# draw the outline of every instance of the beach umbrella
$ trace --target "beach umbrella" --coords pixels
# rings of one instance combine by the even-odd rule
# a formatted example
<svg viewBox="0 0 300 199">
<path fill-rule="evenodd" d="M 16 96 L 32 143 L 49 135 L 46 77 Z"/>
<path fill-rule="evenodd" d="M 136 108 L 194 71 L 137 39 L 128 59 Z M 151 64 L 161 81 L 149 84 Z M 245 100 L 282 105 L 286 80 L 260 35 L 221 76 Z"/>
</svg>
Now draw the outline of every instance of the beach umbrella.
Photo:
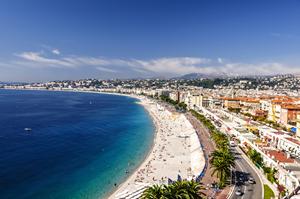
<svg viewBox="0 0 300 199">
<path fill-rule="evenodd" d="M 168 185 L 172 184 L 173 182 L 169 177 L 168 180 Z"/>
</svg>

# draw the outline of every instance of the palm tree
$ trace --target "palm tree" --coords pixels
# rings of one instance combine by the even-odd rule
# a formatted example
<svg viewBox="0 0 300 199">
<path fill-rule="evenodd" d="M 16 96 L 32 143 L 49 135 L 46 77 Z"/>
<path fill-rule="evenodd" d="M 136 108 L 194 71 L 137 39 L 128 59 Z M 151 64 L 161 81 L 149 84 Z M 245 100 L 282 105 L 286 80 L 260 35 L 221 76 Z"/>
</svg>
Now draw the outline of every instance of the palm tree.
<svg viewBox="0 0 300 199">
<path fill-rule="evenodd" d="M 142 196 L 143 199 L 202 199 L 204 195 L 205 194 L 200 191 L 204 189 L 201 184 L 194 181 L 190 181 L 185 180 L 181 181 L 178 181 L 170 185 L 166 185 L 162 186 L 158 185 L 154 185 L 145 190 Z"/>
<path fill-rule="evenodd" d="M 181 194 L 180 192 L 179 195 L 182 196 L 182 198 L 191 199 L 201 199 L 203 195 L 204 196 L 206 195 L 202 192 L 200 191 L 204 189 L 202 185 L 201 184 L 196 182 L 197 181 L 191 180 L 193 181 L 179 181 L 175 183 L 174 184 L 175 189 L 180 190 Z"/>
<path fill-rule="evenodd" d="M 164 187 L 163 187 L 160 185 L 154 185 L 150 187 L 145 190 L 142 195 L 142 199 L 160 199 L 165 197 L 163 197 L 164 195 Z"/>
<path fill-rule="evenodd" d="M 212 175 L 216 175 L 219 179 L 219 182 L 221 187 L 225 185 L 227 178 L 230 176 L 231 168 L 235 166 L 235 162 L 234 161 L 235 159 L 232 153 L 227 149 L 221 149 L 214 151 L 211 155 L 210 164 L 211 162 L 211 167 L 213 168 Z"/>
<path fill-rule="evenodd" d="M 228 150 L 229 146 L 229 143 L 227 138 L 223 139 L 225 138 L 221 139 L 219 139 L 216 143 L 217 148 L 219 149 Z"/>
<path fill-rule="evenodd" d="M 177 190 L 175 186 L 173 185 L 175 184 L 170 184 L 172 185 L 164 185 L 164 198 L 169 199 L 181 199 L 180 192 L 180 190 Z"/>
<path fill-rule="evenodd" d="M 250 158 L 254 163 L 260 167 L 264 166 L 263 165 L 263 159 L 260 153 L 253 149 L 250 149 L 247 153 Z"/>
<path fill-rule="evenodd" d="M 263 166 L 263 169 L 264 173 L 267 177 L 267 179 L 273 183 L 274 182 L 276 182 L 276 178 L 275 176 L 277 172 L 277 171 L 274 167 L 273 169 L 270 167 Z"/>
<path fill-rule="evenodd" d="M 217 146 L 217 148 L 228 148 L 229 144 L 228 139 L 226 135 L 216 130 L 215 130 L 213 131 L 212 132 L 212 138 L 216 144 Z"/>
</svg>

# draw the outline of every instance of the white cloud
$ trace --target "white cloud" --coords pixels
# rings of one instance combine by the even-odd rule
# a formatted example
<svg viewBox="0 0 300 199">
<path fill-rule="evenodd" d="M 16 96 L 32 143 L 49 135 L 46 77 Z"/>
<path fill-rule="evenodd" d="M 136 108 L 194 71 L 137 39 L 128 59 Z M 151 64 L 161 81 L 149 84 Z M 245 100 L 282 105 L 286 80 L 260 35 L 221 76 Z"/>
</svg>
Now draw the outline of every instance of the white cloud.
<svg viewBox="0 0 300 199">
<path fill-rule="evenodd" d="M 203 73 L 214 73 L 221 74 L 223 73 L 231 75 L 264 75 L 281 74 L 285 74 L 289 73 L 291 74 L 295 74 L 300 72 L 300 68 L 298 67 L 275 62 L 267 62 L 265 63 L 257 63 L 253 64 L 243 63 L 226 63 L 220 66 L 206 66 L 202 68 Z"/>
<path fill-rule="evenodd" d="M 112 73 L 116 73 L 118 71 L 111 69 L 107 68 L 99 66 L 95 68 L 100 71 Z"/>
<path fill-rule="evenodd" d="M 221 58 L 217 58 L 218 63 L 222 64 L 223 63 L 223 59 Z"/>
<path fill-rule="evenodd" d="M 22 58 L 27 61 L 33 62 L 34 63 L 38 63 L 42 65 L 53 66 L 57 67 L 59 66 L 63 66 L 72 67 L 72 64 L 68 62 L 61 60 L 57 59 L 53 59 L 42 56 L 41 53 L 35 52 L 24 52 L 20 54 L 17 54 L 18 57 Z"/>
<path fill-rule="evenodd" d="M 58 49 L 54 49 L 53 48 L 52 53 L 56 55 L 60 55 L 60 51 Z"/>
<path fill-rule="evenodd" d="M 207 64 L 211 61 L 208 59 L 203 58 L 187 57 L 175 57 L 173 58 L 163 58 L 148 60 L 134 60 L 135 64 L 133 65 L 137 68 L 143 69 L 149 71 L 162 74 L 183 74 L 195 72 L 199 72 L 200 67 L 199 66 L 203 64 Z"/>
<path fill-rule="evenodd" d="M 196 57 L 169 57 L 154 59 L 113 59 L 100 57 L 78 56 L 62 56 L 59 54 L 53 58 L 52 56 L 48 56 L 40 52 L 24 52 L 16 55 L 21 58 L 13 63 L 24 66 L 47 67 L 65 67 L 69 68 L 82 67 L 86 67 L 88 66 L 103 72 L 114 73 L 125 73 L 129 74 L 134 72 L 143 75 L 155 75 L 176 76 L 191 73 L 202 73 L 207 74 L 218 73 L 216 74 L 224 73 L 234 75 L 268 75 L 273 74 L 296 73 L 300 73 L 300 68 L 295 66 L 287 65 L 282 63 L 276 62 L 250 63 L 231 62 L 222 58 L 211 59 Z M 87 71 L 90 68 L 86 68 Z"/>
<path fill-rule="evenodd" d="M 146 61 L 136 61 L 140 64 L 138 66 L 143 69 L 161 74 L 180 75 L 191 73 L 216 74 L 242 75 L 264 75 L 281 74 L 292 73 L 290 74 L 300 73 L 300 67 L 290 65 L 276 62 L 250 63 L 228 62 L 223 59 L 217 58 L 215 61 L 211 60 L 206 60 L 202 58 L 197 59 L 195 58 L 164 58 L 160 59 Z"/>
</svg>

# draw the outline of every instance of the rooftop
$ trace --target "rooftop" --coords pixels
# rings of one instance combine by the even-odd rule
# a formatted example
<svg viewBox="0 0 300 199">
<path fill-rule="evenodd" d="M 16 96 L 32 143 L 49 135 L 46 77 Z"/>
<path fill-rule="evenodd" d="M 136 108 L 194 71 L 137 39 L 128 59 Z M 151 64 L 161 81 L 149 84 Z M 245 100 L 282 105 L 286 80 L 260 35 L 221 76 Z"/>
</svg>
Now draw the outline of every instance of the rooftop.
<svg viewBox="0 0 300 199">
<path fill-rule="evenodd" d="M 270 157 L 276 161 L 280 162 L 281 163 L 293 163 L 296 162 L 292 159 L 288 157 L 287 156 L 285 153 L 277 150 L 265 150 L 265 153 Z"/>
<path fill-rule="evenodd" d="M 283 109 L 287 109 L 300 110 L 300 105 L 292 104 L 284 104 L 284 106 L 283 104 L 281 108 Z"/>
</svg>

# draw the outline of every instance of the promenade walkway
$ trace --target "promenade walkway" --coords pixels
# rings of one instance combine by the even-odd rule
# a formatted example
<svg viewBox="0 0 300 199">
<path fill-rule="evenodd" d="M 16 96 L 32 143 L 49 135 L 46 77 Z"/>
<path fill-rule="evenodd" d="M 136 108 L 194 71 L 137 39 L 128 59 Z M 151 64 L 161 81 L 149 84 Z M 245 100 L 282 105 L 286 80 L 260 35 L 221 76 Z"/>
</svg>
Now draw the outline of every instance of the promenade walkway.
<svg viewBox="0 0 300 199">
<path fill-rule="evenodd" d="M 205 187 L 207 189 L 204 192 L 209 199 L 209 197 L 214 198 L 223 199 L 227 198 L 227 196 L 230 190 L 230 187 L 227 187 L 220 192 L 216 193 L 216 192 L 217 191 L 210 186 L 214 183 L 219 181 L 218 180 L 215 176 L 211 176 L 212 170 L 212 169 L 209 162 L 209 156 L 216 148 L 216 147 L 212 139 L 211 139 L 209 130 L 197 119 L 190 113 L 189 112 L 185 114 L 187 118 L 193 126 L 197 133 L 203 149 L 206 160 L 205 168 L 203 172 L 201 181 Z"/>
</svg>

